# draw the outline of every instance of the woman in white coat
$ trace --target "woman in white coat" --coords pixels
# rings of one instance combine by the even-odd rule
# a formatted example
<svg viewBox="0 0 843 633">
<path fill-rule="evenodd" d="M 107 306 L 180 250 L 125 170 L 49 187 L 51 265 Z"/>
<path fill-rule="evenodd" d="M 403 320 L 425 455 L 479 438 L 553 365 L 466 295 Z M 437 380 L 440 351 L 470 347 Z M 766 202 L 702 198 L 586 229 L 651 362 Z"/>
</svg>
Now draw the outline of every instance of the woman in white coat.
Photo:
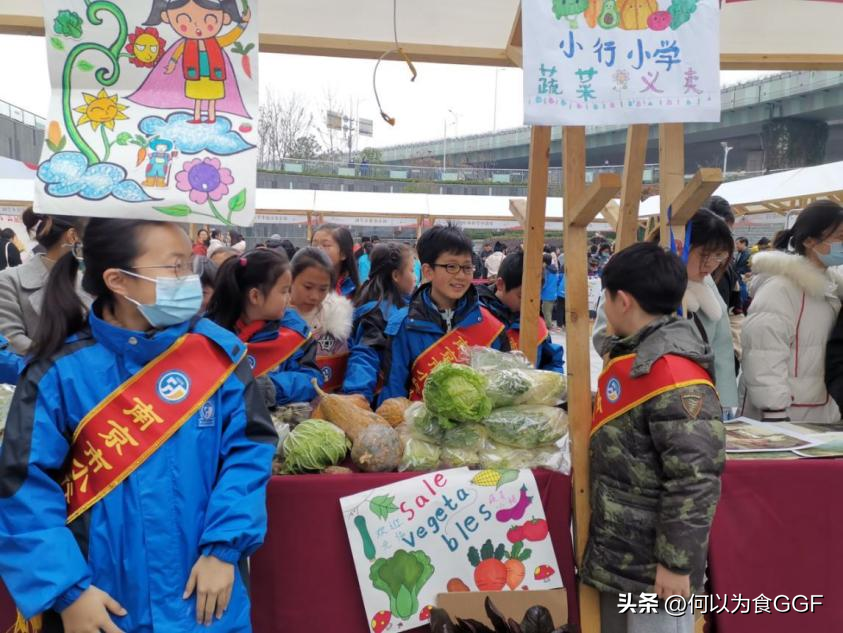
<svg viewBox="0 0 843 633">
<path fill-rule="evenodd" d="M 832 201 L 822 200 L 809 205 L 802 211 L 793 227 L 779 236 L 774 245 L 777 250 L 756 254 L 753 258 L 752 302 L 742 330 L 743 366 L 741 385 L 742 415 L 768 422 L 788 421 L 820 423 L 831 423 L 841 420 L 839 408 L 826 389 L 825 378 L 826 346 L 840 310 L 843 291 L 843 277 L 834 267 L 843 265 L 843 207 Z"/>
</svg>

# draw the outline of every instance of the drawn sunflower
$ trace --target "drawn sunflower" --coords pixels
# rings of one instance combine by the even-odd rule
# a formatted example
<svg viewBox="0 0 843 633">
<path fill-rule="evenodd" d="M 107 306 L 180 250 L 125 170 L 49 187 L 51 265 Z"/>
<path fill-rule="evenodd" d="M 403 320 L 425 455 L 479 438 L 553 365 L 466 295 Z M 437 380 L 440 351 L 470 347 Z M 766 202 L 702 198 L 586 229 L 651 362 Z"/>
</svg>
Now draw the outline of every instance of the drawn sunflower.
<svg viewBox="0 0 843 633">
<path fill-rule="evenodd" d="M 163 55 L 166 44 L 165 40 L 161 38 L 157 29 L 153 27 L 146 28 L 136 27 L 135 32 L 129 35 L 125 50 L 129 53 L 129 62 L 138 67 L 153 67 Z"/>
<path fill-rule="evenodd" d="M 81 125 L 89 122 L 95 132 L 102 125 L 113 131 L 115 121 L 129 119 L 122 111 L 128 107 L 118 103 L 118 95 L 109 95 L 102 88 L 96 96 L 86 93 L 82 93 L 86 104 L 78 107 L 73 110 L 82 114 L 76 125 Z"/>
</svg>

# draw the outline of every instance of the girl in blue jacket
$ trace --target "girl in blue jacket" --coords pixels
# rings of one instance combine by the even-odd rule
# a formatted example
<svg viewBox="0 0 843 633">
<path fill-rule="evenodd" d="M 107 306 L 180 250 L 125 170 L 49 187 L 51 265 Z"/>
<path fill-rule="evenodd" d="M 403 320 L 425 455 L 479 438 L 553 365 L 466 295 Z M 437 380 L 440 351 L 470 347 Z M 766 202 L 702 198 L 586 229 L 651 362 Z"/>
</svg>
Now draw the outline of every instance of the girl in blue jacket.
<svg viewBox="0 0 843 633">
<path fill-rule="evenodd" d="M 370 278 L 357 294 L 352 335 L 349 342 L 350 354 L 342 391 L 348 394 L 360 394 L 372 402 L 379 382 L 388 371 L 386 364 L 389 347 L 386 332 L 387 323 L 393 314 L 407 305 L 415 287 L 414 253 L 407 245 L 395 243 L 382 243 L 371 250 L 371 269 Z"/>
<path fill-rule="evenodd" d="M 315 378 L 322 384 L 322 375 L 316 364 L 316 343 L 306 322 L 293 310 L 288 310 L 291 294 L 292 276 L 289 262 L 285 255 L 266 249 L 258 249 L 228 260 L 219 269 L 216 279 L 216 289 L 209 308 L 209 317 L 223 328 L 235 332 L 250 349 L 249 362 L 265 394 L 267 405 L 271 407 L 298 402 L 309 402 L 317 396 L 311 381 Z"/>
<path fill-rule="evenodd" d="M 354 244 L 352 234 L 347 228 L 332 224 L 326 224 L 317 228 L 311 239 L 311 245 L 325 252 L 333 264 L 335 275 L 335 289 L 337 294 L 353 299 L 355 293 L 361 285 L 357 261 L 354 255 Z"/>
<path fill-rule="evenodd" d="M 543 283 L 541 291 L 541 308 L 548 330 L 554 329 L 555 325 L 553 321 L 553 309 L 557 299 L 558 287 L 558 271 L 552 262 L 552 256 L 548 253 L 543 253 L 544 273 Z"/>
<path fill-rule="evenodd" d="M 202 299 L 201 283 L 191 269 L 191 242 L 177 224 L 134 220 L 92 219 L 85 232 L 83 289 L 96 299 L 88 315 L 73 289 L 80 264 L 72 252 L 56 261 L 45 291 L 45 312 L 10 410 L 0 461 L 0 574 L 24 618 L 39 618 L 42 632 L 93 633 L 172 631 L 251 631 L 243 562 L 262 544 L 266 527 L 265 490 L 277 438 L 245 357 L 245 346 L 233 334 L 197 315 Z"/>
</svg>

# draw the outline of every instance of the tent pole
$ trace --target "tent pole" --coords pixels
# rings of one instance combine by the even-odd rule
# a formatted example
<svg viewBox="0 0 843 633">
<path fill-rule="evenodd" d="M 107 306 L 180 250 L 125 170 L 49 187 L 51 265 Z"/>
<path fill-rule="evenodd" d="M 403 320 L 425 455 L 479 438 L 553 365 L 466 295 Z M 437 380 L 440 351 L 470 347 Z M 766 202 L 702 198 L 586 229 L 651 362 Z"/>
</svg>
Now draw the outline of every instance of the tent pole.
<svg viewBox="0 0 843 633">
<path fill-rule="evenodd" d="M 668 210 L 670 206 L 677 198 L 684 188 L 685 149 L 684 142 L 684 125 L 680 123 L 659 124 L 660 188 L 660 202 L 661 206 L 660 223 L 660 243 L 667 248 L 670 244 L 670 230 L 668 216 Z M 674 226 L 674 235 L 676 240 L 684 242 L 684 226 Z"/>
</svg>

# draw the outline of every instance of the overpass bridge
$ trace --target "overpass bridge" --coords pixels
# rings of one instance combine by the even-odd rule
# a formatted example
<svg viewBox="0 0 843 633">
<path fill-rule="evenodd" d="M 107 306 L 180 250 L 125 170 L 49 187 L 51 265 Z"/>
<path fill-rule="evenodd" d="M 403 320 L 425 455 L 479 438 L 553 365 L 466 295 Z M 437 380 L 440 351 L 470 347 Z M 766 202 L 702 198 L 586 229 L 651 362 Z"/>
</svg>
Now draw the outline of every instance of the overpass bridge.
<svg viewBox="0 0 843 633">
<path fill-rule="evenodd" d="M 757 172 L 769 169 L 783 169 L 843 159 L 843 71 L 806 71 L 784 73 L 722 89 L 722 122 L 686 124 L 686 173 L 702 166 L 722 166 L 724 157 L 721 141 L 725 141 L 733 148 L 728 157 L 729 171 L 738 170 Z M 503 131 L 447 139 L 447 158 L 449 166 L 471 165 L 502 169 L 527 169 L 530 129 L 523 127 Z M 623 164 L 626 126 L 600 126 L 587 129 L 588 165 Z M 443 138 L 427 142 L 381 148 L 383 162 L 391 164 L 442 163 Z M 647 163 L 658 163 L 658 126 L 651 126 L 647 157 Z M 561 128 L 554 128 L 550 164 L 561 164 Z"/>
</svg>

